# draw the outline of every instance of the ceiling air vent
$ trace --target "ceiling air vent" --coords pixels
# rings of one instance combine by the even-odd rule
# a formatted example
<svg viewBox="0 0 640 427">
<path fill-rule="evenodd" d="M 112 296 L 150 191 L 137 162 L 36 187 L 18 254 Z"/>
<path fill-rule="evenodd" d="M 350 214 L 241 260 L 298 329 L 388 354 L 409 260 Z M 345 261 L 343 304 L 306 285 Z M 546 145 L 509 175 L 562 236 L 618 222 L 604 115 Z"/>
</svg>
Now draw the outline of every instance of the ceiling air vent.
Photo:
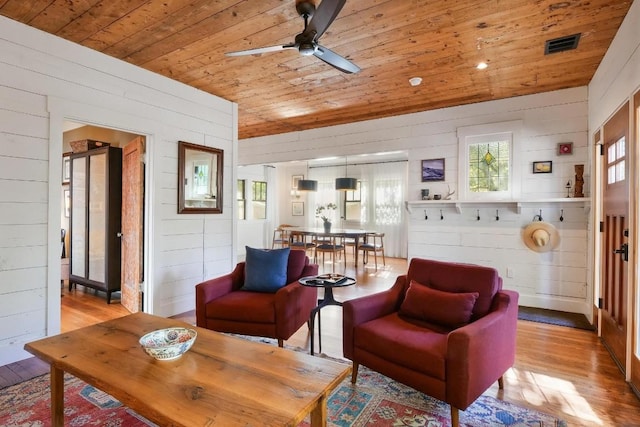
<svg viewBox="0 0 640 427">
<path fill-rule="evenodd" d="M 578 43 L 580 38 L 580 33 L 564 37 L 548 40 L 545 43 L 545 55 L 570 50 L 577 48 Z"/>
</svg>

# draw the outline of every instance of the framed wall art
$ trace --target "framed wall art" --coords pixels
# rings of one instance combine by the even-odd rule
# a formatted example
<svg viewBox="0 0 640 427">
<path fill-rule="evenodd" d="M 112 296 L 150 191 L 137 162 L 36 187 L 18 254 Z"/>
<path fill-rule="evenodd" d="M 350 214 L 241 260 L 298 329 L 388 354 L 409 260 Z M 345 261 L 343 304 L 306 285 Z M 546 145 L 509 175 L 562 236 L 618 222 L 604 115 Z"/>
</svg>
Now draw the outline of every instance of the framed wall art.
<svg viewBox="0 0 640 427">
<path fill-rule="evenodd" d="M 543 173 L 552 173 L 552 161 L 536 161 L 534 162 L 533 163 L 533 172 L 534 174 Z"/>
<path fill-rule="evenodd" d="M 573 154 L 573 143 L 569 142 L 564 142 L 566 143 L 558 143 L 557 150 L 557 154 L 560 155 L 569 155 Z"/>
<path fill-rule="evenodd" d="M 71 163 L 70 158 L 71 152 L 68 152 L 63 154 L 62 165 L 62 184 L 68 184 L 70 183 L 71 171 Z"/>
<path fill-rule="evenodd" d="M 298 189 L 298 183 L 299 181 L 304 179 L 304 175 L 292 175 L 292 189 Z"/>
<path fill-rule="evenodd" d="M 440 158 L 438 159 L 430 159 L 422 160 L 421 169 L 421 178 L 422 182 L 443 181 L 445 180 L 445 158 Z"/>
<path fill-rule="evenodd" d="M 292 216 L 304 216 L 304 202 L 292 202 Z"/>
</svg>

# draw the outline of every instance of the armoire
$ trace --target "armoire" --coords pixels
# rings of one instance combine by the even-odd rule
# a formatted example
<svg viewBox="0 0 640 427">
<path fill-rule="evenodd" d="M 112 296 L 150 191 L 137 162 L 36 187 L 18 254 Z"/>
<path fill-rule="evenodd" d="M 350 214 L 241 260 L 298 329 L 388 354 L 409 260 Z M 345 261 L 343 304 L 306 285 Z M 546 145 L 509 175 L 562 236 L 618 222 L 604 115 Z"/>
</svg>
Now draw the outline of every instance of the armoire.
<svg viewBox="0 0 640 427">
<path fill-rule="evenodd" d="M 106 292 L 106 302 L 110 303 L 113 292 L 121 291 L 121 227 L 122 183 L 122 149 L 108 146 L 71 154 L 71 167 L 70 188 L 71 194 L 70 237 L 70 262 L 69 291 L 76 284 Z"/>
</svg>

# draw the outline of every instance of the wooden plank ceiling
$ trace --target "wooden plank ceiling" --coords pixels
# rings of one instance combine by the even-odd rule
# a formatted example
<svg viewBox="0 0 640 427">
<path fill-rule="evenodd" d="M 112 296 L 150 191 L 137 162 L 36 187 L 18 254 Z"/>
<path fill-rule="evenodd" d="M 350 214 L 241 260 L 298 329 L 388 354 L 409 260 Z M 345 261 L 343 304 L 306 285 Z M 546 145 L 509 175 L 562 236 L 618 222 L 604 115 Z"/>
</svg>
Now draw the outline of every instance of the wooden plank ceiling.
<svg viewBox="0 0 640 427">
<path fill-rule="evenodd" d="M 320 40 L 321 44 L 352 61 L 363 69 L 359 74 L 343 74 L 314 57 L 305 57 L 293 50 L 254 56 L 226 57 L 225 52 L 290 43 L 305 25 L 296 12 L 293 0 L 0 0 L 0 14 L 34 27 L 238 103 L 240 138 L 275 134 L 586 85 L 593 75 L 632 2 L 616 0 L 348 0 L 338 17 Z M 581 33 L 578 49 L 544 56 L 545 40 Z M 407 80 L 416 76 L 423 78 L 421 86 L 412 87 Z M 490 66 L 481 72 L 474 67 L 483 60 Z"/>
</svg>

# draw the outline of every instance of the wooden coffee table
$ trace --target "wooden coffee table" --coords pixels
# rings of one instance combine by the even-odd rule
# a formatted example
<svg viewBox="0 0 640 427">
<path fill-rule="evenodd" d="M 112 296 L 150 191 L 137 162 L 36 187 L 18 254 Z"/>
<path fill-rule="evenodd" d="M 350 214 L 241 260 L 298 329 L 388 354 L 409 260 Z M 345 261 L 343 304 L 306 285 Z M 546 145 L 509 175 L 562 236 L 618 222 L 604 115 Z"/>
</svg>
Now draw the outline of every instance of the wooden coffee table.
<svg viewBox="0 0 640 427">
<path fill-rule="evenodd" d="M 64 373 L 67 372 L 109 394 L 154 423 L 165 426 L 257 426 L 261 425 L 296 426 L 310 413 L 311 426 L 325 426 L 327 415 L 326 401 L 330 393 L 351 371 L 349 366 L 301 353 L 225 335 L 174 320 L 141 313 L 138 313 L 26 344 L 25 349 L 51 365 L 52 426 L 63 426 Z M 180 358 L 172 361 L 158 361 L 147 355 L 138 343 L 140 337 L 150 331 L 175 326 L 191 327 L 197 330 L 198 336 L 192 348 Z"/>
</svg>

